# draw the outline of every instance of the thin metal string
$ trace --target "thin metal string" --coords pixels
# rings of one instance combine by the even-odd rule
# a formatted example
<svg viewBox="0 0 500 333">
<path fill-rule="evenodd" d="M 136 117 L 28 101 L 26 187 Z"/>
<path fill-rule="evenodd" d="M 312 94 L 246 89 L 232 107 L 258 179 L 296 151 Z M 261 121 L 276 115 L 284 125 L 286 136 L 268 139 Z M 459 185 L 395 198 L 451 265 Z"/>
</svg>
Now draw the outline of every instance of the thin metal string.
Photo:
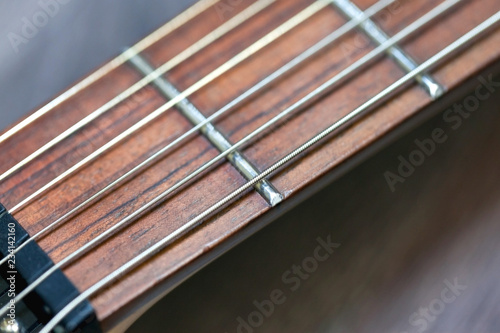
<svg viewBox="0 0 500 333">
<path fill-rule="evenodd" d="M 75 133 L 131 96 L 165 73 L 194 55 L 220 38 L 267 7 L 277 0 L 260 0 L 197 42 L 164 64 L 152 73 L 146 76 L 90 114 L 50 141 L 2 174 L 0 176 L 0 181 L 4 180 L 50 149 Z M 140 49 L 131 48 L 123 53 L 122 58 L 129 60 L 138 53 Z"/>
<path fill-rule="evenodd" d="M 18 204 L 10 210 L 13 214 L 23 208 L 33 200 L 59 183 L 75 172 L 102 155 L 117 144 L 126 139 L 136 132 L 144 127 L 174 106 L 179 102 L 193 94 L 242 62 L 291 30 L 318 12 L 329 4 L 331 0 L 319 0 L 310 5 L 299 13 L 259 40 L 200 80 L 180 94 L 144 118 L 88 156 L 60 175 Z"/>
<path fill-rule="evenodd" d="M 378 56 L 383 54 L 386 50 L 398 42 L 414 33 L 461 1 L 462 0 L 447 0 L 439 5 L 395 35 L 385 43 L 381 45 L 315 90 L 270 120 L 222 153 L 199 168 L 188 176 L 179 181 L 160 195 L 125 218 L 63 259 L 44 273 L 16 296 L 15 301 L 17 302 L 22 299 L 56 270 L 63 267 L 112 235 L 138 216 L 155 205 L 180 187 L 193 179 L 211 166 L 242 145 L 247 143 L 253 138 L 267 129 L 284 117 L 292 112 L 302 108 L 317 97 L 327 92 L 333 87 L 351 74 L 358 72 L 360 69 L 369 64 Z M 9 308 L 5 307 L 0 311 L 0 317 Z"/>
<path fill-rule="evenodd" d="M 31 242 L 47 234 L 60 225 L 70 217 L 77 213 L 116 187 L 148 167 L 153 163 L 161 158 L 170 150 L 195 133 L 204 126 L 228 112 L 266 87 L 273 82 L 279 79 L 315 55 L 352 30 L 362 22 L 376 14 L 397 0 L 381 0 L 368 9 L 360 16 L 348 22 L 344 25 L 277 70 L 229 103 L 204 121 L 191 129 L 135 167 L 80 204 L 28 239 L 14 250 L 14 255 Z M 8 260 L 10 256 L 0 259 L 0 266 Z"/>
<path fill-rule="evenodd" d="M 370 111 L 377 105 L 394 95 L 407 85 L 419 74 L 433 68 L 474 40 L 486 31 L 500 22 L 500 11 L 439 52 L 365 103 L 321 132 L 287 155 L 267 169 L 260 175 L 239 188 L 168 236 L 108 275 L 78 296 L 61 311 L 42 329 L 40 333 L 49 333 L 59 322 L 82 302 L 92 296 L 124 274 L 128 272 L 147 260 L 177 239 L 198 226 L 204 219 L 225 206 L 241 195 L 259 181 L 267 177 L 298 156 L 339 129 L 351 123 L 356 119 Z"/>
<path fill-rule="evenodd" d="M 4 142 L 12 136 L 73 96 L 94 83 L 129 60 L 129 56 L 122 53 L 84 79 L 26 118 L 0 136 L 0 143 Z M 201 0 L 190 7 L 170 21 L 159 28 L 154 32 L 133 46 L 137 50 L 140 52 L 144 50 L 189 21 L 200 14 L 220 0 Z"/>
</svg>

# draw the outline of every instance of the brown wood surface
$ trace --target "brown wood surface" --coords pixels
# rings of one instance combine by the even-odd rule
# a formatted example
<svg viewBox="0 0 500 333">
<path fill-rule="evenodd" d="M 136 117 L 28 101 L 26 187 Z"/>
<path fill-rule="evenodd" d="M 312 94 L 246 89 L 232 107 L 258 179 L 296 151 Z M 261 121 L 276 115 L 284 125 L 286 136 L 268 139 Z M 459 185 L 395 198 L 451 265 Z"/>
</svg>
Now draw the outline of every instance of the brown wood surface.
<svg viewBox="0 0 500 333">
<path fill-rule="evenodd" d="M 414 85 L 341 134 L 333 137 L 273 177 L 272 181 L 290 202 L 271 210 L 259 195 L 252 192 L 182 239 L 91 300 L 105 328 L 110 329 L 149 304 L 188 275 L 284 211 L 306 190 L 329 172 L 334 172 L 433 103 L 420 87 Z M 221 163 L 216 167 L 93 251 L 63 270 L 81 291 L 85 289 L 243 184 L 245 180 L 228 164 Z M 57 262 L 215 156 L 217 152 L 204 138 L 195 137 L 137 177 L 103 199 L 42 240 L 40 244 Z M 36 232 L 190 128 L 189 122 L 173 109 L 145 129 L 122 144 L 16 215 L 21 224 L 32 234 Z M 300 112 L 243 151 L 261 171 L 327 126 L 367 100 L 403 74 L 391 60 L 384 58 L 312 106 Z M 0 185 L 0 199 L 5 206 L 11 207 L 165 102 L 153 88 L 147 88 L 68 139 Z M 337 44 L 217 123 L 221 129 L 234 143 L 373 48 L 359 33 L 352 33 Z M 332 8 L 325 9 L 238 67 L 189 98 L 208 116 L 277 68 L 343 24 L 345 20 Z M 140 79 L 140 75 L 127 66 L 122 66 L 1 145 L 0 173 Z M 279 0 L 265 11 L 168 73 L 169 79 L 182 91 L 224 62 L 310 4 L 314 0 Z M 422 62 L 500 9 L 497 0 L 466 1 L 456 10 L 403 45 L 414 58 Z M 436 79 L 452 90 L 499 59 L 500 34 L 497 30 L 434 72 Z M 145 56 L 157 67 L 224 22 L 212 7 L 187 26 L 180 28 L 146 51 Z M 402 1 L 393 14 L 383 14 L 380 24 L 392 35 L 441 1 Z M 372 0 L 358 0 L 357 4 L 364 9 L 373 4 Z M 234 8 L 233 16 L 253 2 L 248 1 Z"/>
</svg>

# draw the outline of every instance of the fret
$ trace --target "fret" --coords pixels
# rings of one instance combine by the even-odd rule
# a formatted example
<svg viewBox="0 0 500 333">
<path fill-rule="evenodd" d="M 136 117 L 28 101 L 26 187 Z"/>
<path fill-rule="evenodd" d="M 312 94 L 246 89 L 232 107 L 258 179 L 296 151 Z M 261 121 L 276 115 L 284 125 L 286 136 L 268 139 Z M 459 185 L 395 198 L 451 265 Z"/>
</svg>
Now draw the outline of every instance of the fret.
<svg viewBox="0 0 500 333">
<path fill-rule="evenodd" d="M 226 156 L 226 159 L 248 180 L 258 177 L 260 172 L 240 151 L 236 150 Z M 200 128 L 200 132 L 209 140 L 211 144 L 221 152 L 228 150 L 233 144 L 210 122 Z M 283 200 L 283 195 L 266 179 L 256 183 L 254 187 L 257 191 L 271 206 L 275 206 Z M 186 97 L 176 104 L 176 108 L 195 126 L 205 122 L 207 119 Z M 151 82 L 163 95 L 169 99 L 174 99 L 181 94 L 174 85 L 164 78 L 160 76 Z M 147 60 L 138 53 L 129 60 L 130 64 L 145 76 L 147 76 L 156 71 L 147 61 Z"/>
<path fill-rule="evenodd" d="M 401 47 L 395 45 L 387 50 L 386 53 L 404 70 L 408 73 L 415 69 L 418 65 L 416 61 L 411 58 Z M 384 43 L 391 38 L 371 19 L 367 19 L 358 26 L 377 46 Z M 414 79 L 425 89 L 432 99 L 437 99 L 447 90 L 430 75 L 425 72 Z M 332 3 L 343 15 L 350 19 L 354 19 L 364 12 L 349 0 L 333 0 Z"/>
</svg>

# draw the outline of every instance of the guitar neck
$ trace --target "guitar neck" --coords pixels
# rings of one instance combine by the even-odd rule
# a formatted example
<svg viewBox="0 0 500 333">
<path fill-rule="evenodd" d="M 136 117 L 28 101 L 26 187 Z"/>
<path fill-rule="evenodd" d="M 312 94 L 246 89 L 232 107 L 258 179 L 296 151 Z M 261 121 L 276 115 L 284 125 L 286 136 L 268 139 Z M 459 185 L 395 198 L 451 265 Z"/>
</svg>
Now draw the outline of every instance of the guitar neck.
<svg viewBox="0 0 500 333">
<path fill-rule="evenodd" d="M 172 240 L 88 298 L 105 331 L 124 326 L 180 282 L 373 153 L 453 100 L 470 83 L 483 86 L 487 94 L 498 68 L 500 31 L 494 28 L 472 40 L 439 61 L 413 75 L 378 100 L 374 98 L 500 10 L 498 0 L 474 0 L 458 2 L 392 45 L 384 43 L 438 6 L 444 1 L 395 1 L 373 14 L 373 21 L 347 23 L 359 14 L 349 1 L 246 1 L 228 8 L 215 1 L 201 1 L 148 40 L 140 43 L 83 81 L 63 98 L 4 133 L 1 143 L 0 172 L 7 175 L 0 183 L 0 200 L 32 236 L 58 220 L 59 224 L 36 241 L 56 264 L 112 229 L 112 233 L 61 268 L 67 277 L 82 293 L 170 236 Z M 227 200 L 236 191 L 322 131 L 360 110 L 368 100 L 374 103 L 321 140 Z M 347 30 L 332 42 L 292 66 L 288 65 L 339 29 Z M 363 12 L 376 1 L 358 0 L 353 3 Z M 325 83 L 340 75 L 338 81 L 317 94 Z M 388 186 L 397 186 L 401 174 L 389 179 Z M 172 144 L 190 130 L 195 132 L 180 143 Z M 242 140 L 249 140 L 234 151 L 227 150 Z M 124 179 L 120 179 L 142 163 L 140 169 Z M 110 107 L 105 107 L 119 96 L 126 96 Z M 259 133 L 254 132 L 270 121 L 274 122 Z M 49 144 L 49 148 L 38 155 L 32 155 Z M 285 110 L 288 114 L 274 121 Z M 23 164 L 28 155 L 34 158 Z M 106 188 L 118 179 L 116 186 Z"/>
</svg>

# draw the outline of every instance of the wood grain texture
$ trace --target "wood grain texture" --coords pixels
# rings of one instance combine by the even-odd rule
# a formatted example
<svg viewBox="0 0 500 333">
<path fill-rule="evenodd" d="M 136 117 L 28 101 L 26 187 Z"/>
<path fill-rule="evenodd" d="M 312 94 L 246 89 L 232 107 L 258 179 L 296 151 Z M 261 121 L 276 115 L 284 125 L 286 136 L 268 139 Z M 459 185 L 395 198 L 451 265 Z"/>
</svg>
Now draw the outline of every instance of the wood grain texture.
<svg viewBox="0 0 500 333">
<path fill-rule="evenodd" d="M 191 273 L 287 209 L 287 204 L 271 210 L 257 193 L 250 192 L 240 200 L 91 300 L 105 329 L 114 328 L 126 317 L 142 309 Z M 227 163 L 219 163 L 216 167 L 106 242 L 64 270 L 79 289 L 84 290 L 243 184 L 245 180 Z M 39 243 L 57 262 L 215 156 L 217 152 L 204 138 L 195 137 L 144 172 L 65 224 Z M 168 143 L 192 127 L 176 110 L 172 109 L 150 125 L 16 215 L 23 226 L 33 234 Z M 328 173 L 333 172 L 433 103 L 417 85 L 409 88 L 339 135 L 334 136 L 273 177 L 272 181 L 287 199 L 293 199 Z M 248 158 L 262 170 L 402 76 L 402 71 L 388 59 L 383 59 L 312 105 L 288 119 L 244 150 Z M 166 101 L 152 88 L 147 88 L 65 141 L 0 185 L 0 201 L 10 208 L 22 199 L 161 105 Z M 219 127 L 234 143 L 373 48 L 358 32 L 352 34 L 217 123 Z M 280 66 L 343 24 L 345 20 L 332 8 L 325 9 L 250 59 L 190 97 L 191 101 L 208 116 Z M 138 80 L 140 76 L 129 67 L 122 66 L 1 146 L 0 172 L 4 171 L 43 144 Z M 182 91 L 224 62 L 310 4 L 312 0 L 279 1 L 208 48 L 170 71 L 166 76 Z M 468 2 L 403 45 L 420 63 L 500 9 L 500 3 L 494 0 Z M 498 29 L 432 74 L 450 90 L 498 60 L 500 36 Z M 145 56 L 157 67 L 224 22 L 216 9 L 210 8 L 189 26 L 182 27 L 146 51 Z M 392 35 L 441 1 L 402 1 L 393 14 L 381 16 L 380 24 Z M 229 14 L 235 15 L 252 2 L 244 2 Z M 365 9 L 375 1 L 361 0 L 355 3 Z"/>
</svg>

